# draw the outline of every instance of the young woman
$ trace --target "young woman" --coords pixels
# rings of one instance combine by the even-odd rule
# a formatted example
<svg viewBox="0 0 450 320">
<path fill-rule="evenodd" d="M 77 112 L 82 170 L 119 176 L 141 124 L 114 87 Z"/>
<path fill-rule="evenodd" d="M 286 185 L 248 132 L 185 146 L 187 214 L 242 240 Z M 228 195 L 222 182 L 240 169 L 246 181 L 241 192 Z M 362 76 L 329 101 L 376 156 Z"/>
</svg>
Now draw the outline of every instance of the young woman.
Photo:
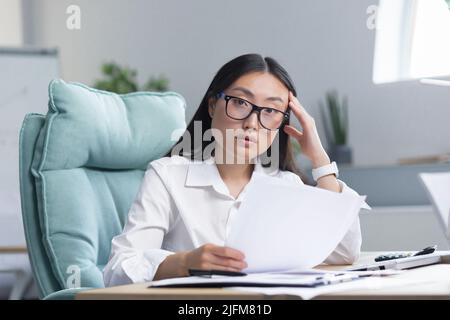
<svg viewBox="0 0 450 320">
<path fill-rule="evenodd" d="M 216 74 L 192 120 L 180 140 L 165 157 L 149 163 L 139 191 L 131 207 L 123 233 L 113 238 L 110 259 L 104 270 L 105 286 L 148 281 L 188 275 L 188 268 L 239 271 L 246 268 L 245 253 L 223 246 L 233 217 L 237 213 L 240 203 L 245 200 L 245 191 L 252 182 L 253 173 L 268 175 L 304 184 L 295 166 L 289 136 L 300 142 L 302 151 L 312 162 L 317 187 L 336 192 L 357 193 L 337 178 L 329 158 L 320 141 L 313 118 L 309 115 L 296 97 L 296 91 L 289 75 L 274 59 L 254 54 L 247 54 L 236 58 L 225 64 Z M 354 262 L 359 255 L 361 242 L 360 224 L 358 217 L 352 226 L 335 250 L 324 262 L 332 264 L 345 264 Z M 301 123 L 302 132 L 288 124 L 290 110 Z M 212 139 L 203 137 L 209 132 Z M 178 151 L 183 143 L 186 147 Z M 197 133 L 201 133 L 200 141 Z"/>
</svg>

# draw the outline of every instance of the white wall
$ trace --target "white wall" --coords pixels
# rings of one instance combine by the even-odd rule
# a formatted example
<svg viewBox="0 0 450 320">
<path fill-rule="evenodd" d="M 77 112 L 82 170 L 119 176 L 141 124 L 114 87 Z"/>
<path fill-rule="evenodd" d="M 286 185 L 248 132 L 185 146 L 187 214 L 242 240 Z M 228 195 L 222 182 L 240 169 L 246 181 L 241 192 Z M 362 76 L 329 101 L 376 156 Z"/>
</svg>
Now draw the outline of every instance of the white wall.
<svg viewBox="0 0 450 320">
<path fill-rule="evenodd" d="M 420 85 L 415 81 L 375 86 L 372 82 L 372 66 L 375 31 L 366 28 L 366 10 L 369 5 L 376 4 L 377 0 L 346 0 L 218 1 L 135 0 L 131 1 L 111 0 L 56 1 L 48 0 L 24 1 L 33 8 L 29 21 L 35 21 L 28 42 L 43 46 L 60 46 L 63 76 L 67 79 L 91 84 L 99 75 L 99 65 L 103 61 L 112 59 L 139 69 L 141 82 L 150 74 L 166 73 L 171 80 L 171 88 L 183 94 L 189 103 L 188 118 L 192 116 L 213 76 L 220 66 L 233 57 L 248 52 L 257 52 L 275 57 L 288 69 L 296 83 L 301 100 L 318 122 L 319 130 L 323 133 L 317 105 L 327 89 L 334 88 L 350 96 L 350 143 L 354 149 L 354 160 L 357 165 L 372 165 L 394 163 L 397 158 L 450 151 L 448 119 L 450 115 L 450 89 Z M 81 30 L 71 31 L 66 28 L 66 9 L 69 4 L 78 4 L 81 9 Z"/>
<path fill-rule="evenodd" d="M 362 251 L 396 251 L 409 250 L 414 251 L 419 250 L 428 246 L 437 245 L 438 250 L 450 250 L 450 241 L 445 238 L 442 225 L 433 210 L 431 206 L 400 206 L 396 207 L 375 207 L 370 211 L 365 210 L 360 214 L 361 228 L 363 236 Z"/>
<path fill-rule="evenodd" d="M 22 4 L 21 0 L 0 0 L 0 46 L 19 46 L 23 44 L 22 14 Z"/>
</svg>

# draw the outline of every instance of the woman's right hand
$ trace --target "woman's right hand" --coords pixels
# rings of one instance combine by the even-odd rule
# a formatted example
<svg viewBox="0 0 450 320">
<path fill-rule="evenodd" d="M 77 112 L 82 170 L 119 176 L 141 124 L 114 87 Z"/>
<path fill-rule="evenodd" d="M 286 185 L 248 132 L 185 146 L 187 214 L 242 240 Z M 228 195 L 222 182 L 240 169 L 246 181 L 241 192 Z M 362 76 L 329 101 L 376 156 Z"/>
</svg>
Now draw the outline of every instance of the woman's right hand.
<svg viewBox="0 0 450 320">
<path fill-rule="evenodd" d="M 232 271 L 240 271 L 247 267 L 247 263 L 244 261 L 245 257 L 243 253 L 237 250 L 228 247 L 220 246 L 209 243 L 190 251 L 180 252 L 167 256 L 163 262 L 159 266 L 153 280 L 159 280 L 169 278 L 187 276 L 189 275 L 188 269 L 212 269 Z"/>
<path fill-rule="evenodd" d="M 211 269 L 231 271 L 240 271 L 247 267 L 247 263 L 244 261 L 245 257 L 243 253 L 235 249 L 229 247 L 219 246 L 208 243 L 196 249 L 187 252 L 185 256 L 184 263 L 187 272 L 188 269 Z"/>
</svg>

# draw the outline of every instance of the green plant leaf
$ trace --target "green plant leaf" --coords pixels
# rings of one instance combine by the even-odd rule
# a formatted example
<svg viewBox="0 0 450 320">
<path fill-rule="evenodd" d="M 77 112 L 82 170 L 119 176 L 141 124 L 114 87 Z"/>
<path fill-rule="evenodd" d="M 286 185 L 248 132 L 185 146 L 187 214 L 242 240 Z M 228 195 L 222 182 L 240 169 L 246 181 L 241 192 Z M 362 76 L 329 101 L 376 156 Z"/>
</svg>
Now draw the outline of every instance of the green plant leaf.
<svg viewBox="0 0 450 320">
<path fill-rule="evenodd" d="M 295 154 L 299 154 L 303 151 L 301 151 L 301 146 L 297 140 L 293 138 L 289 137 L 293 149 L 293 153 Z"/>
<path fill-rule="evenodd" d="M 326 108 L 322 102 L 319 102 L 319 108 L 323 124 L 324 124 L 324 128 L 325 134 L 328 144 L 333 144 L 334 142 L 329 126 L 330 126 L 330 122 L 327 116 L 326 112 Z"/>
<path fill-rule="evenodd" d="M 326 93 L 326 100 L 329 114 L 330 118 L 331 130 L 333 133 L 333 143 L 336 145 L 341 145 L 346 144 L 347 140 L 348 124 L 348 110 L 347 103 L 348 105 L 347 97 L 344 97 L 343 101 L 344 102 L 340 103 L 339 98 L 337 91 L 333 90 Z M 324 121 L 327 126 L 329 123 Z"/>
<path fill-rule="evenodd" d="M 169 85 L 169 80 L 163 75 L 159 75 L 159 77 L 155 78 L 156 77 L 151 77 L 144 86 L 142 90 L 151 91 L 160 91 L 158 92 L 168 91 Z"/>
<path fill-rule="evenodd" d="M 327 95 L 328 108 L 329 110 L 331 123 L 334 136 L 334 143 L 337 144 L 339 143 L 339 117 L 337 111 L 337 107 L 336 103 L 335 92 L 329 92 Z"/>
<path fill-rule="evenodd" d="M 343 127 L 343 144 L 347 144 L 348 134 L 349 125 L 348 124 L 348 97 L 346 96 L 344 96 L 342 104 L 343 122 L 342 129 Z"/>
<path fill-rule="evenodd" d="M 139 91 L 139 86 L 137 80 L 137 70 L 121 66 L 114 62 L 107 62 L 102 64 L 101 69 L 102 75 L 102 79 L 96 80 L 93 86 L 98 89 L 122 94 Z M 169 80 L 163 74 L 156 78 L 151 77 L 142 90 L 151 91 L 167 91 L 168 89 Z"/>
</svg>

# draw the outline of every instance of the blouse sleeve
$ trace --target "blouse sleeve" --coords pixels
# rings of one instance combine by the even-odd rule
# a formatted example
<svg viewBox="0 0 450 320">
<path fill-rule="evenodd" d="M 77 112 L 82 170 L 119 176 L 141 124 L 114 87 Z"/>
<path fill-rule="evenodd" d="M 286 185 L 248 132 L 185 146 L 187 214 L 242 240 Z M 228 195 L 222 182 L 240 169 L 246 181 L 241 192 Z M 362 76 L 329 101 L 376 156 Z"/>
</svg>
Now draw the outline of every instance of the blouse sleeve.
<svg viewBox="0 0 450 320">
<path fill-rule="evenodd" d="M 359 215 L 357 215 L 353 223 L 350 228 L 347 232 L 344 237 L 334 250 L 326 259 L 323 263 L 332 264 L 352 264 L 357 261 L 360 255 L 361 250 L 362 238 L 361 232 Z M 347 186 L 344 182 L 338 179 L 338 182 L 340 186 L 341 193 L 349 193 L 353 194 L 358 195 L 358 193 L 352 189 Z M 362 208 L 371 209 L 364 200 Z"/>
<path fill-rule="evenodd" d="M 153 279 L 159 265 L 167 256 L 175 253 L 161 248 L 164 236 L 169 231 L 169 226 L 172 220 L 173 202 L 161 178 L 151 162 L 147 169 L 137 195 L 132 204 L 128 214 L 128 219 L 122 233 L 113 238 L 111 252 L 109 260 L 103 271 L 105 286 L 111 286 L 149 281 Z"/>
</svg>

